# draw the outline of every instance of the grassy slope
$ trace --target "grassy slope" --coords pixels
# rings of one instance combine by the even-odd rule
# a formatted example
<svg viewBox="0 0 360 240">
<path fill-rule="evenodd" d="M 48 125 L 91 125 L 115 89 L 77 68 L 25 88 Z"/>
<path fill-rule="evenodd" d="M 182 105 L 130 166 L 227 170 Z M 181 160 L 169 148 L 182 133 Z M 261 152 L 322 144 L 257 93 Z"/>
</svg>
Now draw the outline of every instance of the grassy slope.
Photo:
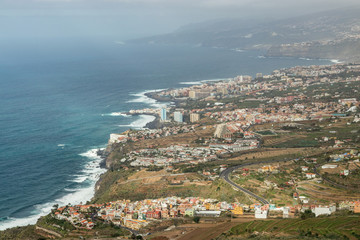
<svg viewBox="0 0 360 240">
<path fill-rule="evenodd" d="M 33 225 L 29 226 L 23 227 L 17 227 L 5 230 L 0 232 L 0 240 L 7 240 L 11 239 L 18 240 L 26 240 L 39 239 L 42 237 L 41 236 L 35 233 L 35 226 Z"/>
</svg>

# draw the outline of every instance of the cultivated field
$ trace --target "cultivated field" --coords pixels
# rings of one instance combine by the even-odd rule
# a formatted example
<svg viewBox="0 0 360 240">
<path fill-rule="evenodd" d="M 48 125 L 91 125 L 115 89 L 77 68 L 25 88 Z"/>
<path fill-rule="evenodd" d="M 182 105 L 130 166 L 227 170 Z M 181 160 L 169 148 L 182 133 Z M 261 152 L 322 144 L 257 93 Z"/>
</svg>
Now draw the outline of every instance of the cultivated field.
<svg viewBox="0 0 360 240">
<path fill-rule="evenodd" d="M 348 216 L 316 218 L 311 218 L 303 220 L 301 219 L 285 219 L 263 220 L 257 220 L 240 224 L 234 227 L 224 236 L 218 238 L 219 240 L 228 239 L 236 239 L 235 236 L 244 237 L 248 237 L 255 234 L 261 235 L 265 235 L 271 238 L 270 236 L 275 237 L 285 236 L 314 237 L 326 237 L 334 239 L 359 239 L 360 235 L 360 215 L 350 215 Z"/>
</svg>

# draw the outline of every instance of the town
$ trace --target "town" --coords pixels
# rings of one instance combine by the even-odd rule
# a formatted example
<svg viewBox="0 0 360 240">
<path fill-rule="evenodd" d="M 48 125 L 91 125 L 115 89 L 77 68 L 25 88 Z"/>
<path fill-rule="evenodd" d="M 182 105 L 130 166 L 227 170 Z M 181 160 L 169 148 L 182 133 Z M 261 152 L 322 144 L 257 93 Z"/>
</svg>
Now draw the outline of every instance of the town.
<svg viewBox="0 0 360 240">
<path fill-rule="evenodd" d="M 351 201 L 341 202 L 338 207 L 335 205 L 328 206 L 320 205 L 300 205 L 280 207 L 273 204 L 263 205 L 257 203 L 249 205 L 238 203 L 234 203 L 220 202 L 215 199 L 205 199 L 197 197 L 189 197 L 184 199 L 177 197 L 170 197 L 162 199 L 147 199 L 140 201 L 132 202 L 128 200 L 122 200 L 101 204 L 77 205 L 73 206 L 69 205 L 53 209 L 53 215 L 56 219 L 68 221 L 77 228 L 91 229 L 95 226 L 95 222 L 100 220 L 120 226 L 124 226 L 134 230 L 139 230 L 145 227 L 153 221 L 175 218 L 186 218 L 201 217 L 206 218 L 219 217 L 222 215 L 236 216 L 251 215 L 259 219 L 263 219 L 269 216 L 274 217 L 292 218 L 310 209 L 317 217 L 323 215 L 329 215 L 333 213 L 337 210 L 348 210 L 356 213 L 360 213 L 360 201 Z"/>
<path fill-rule="evenodd" d="M 65 225 L 73 231 L 90 231 L 109 227 L 119 234 L 120 229 L 144 237 L 151 232 L 159 237 L 167 234 L 176 240 L 183 234 L 191 234 L 196 225 L 181 231 L 174 222 L 179 221 L 184 224 L 225 224 L 229 230 L 233 224 L 258 220 L 295 219 L 313 219 L 336 216 L 357 216 L 360 212 L 360 196 L 358 180 L 360 175 L 360 134 L 359 96 L 360 86 L 360 65 L 350 64 L 337 64 L 329 66 L 294 67 L 287 69 L 276 70 L 270 75 L 257 74 L 255 79 L 249 76 L 238 76 L 232 79 L 203 83 L 184 88 L 158 91 L 147 96 L 166 102 L 161 108 L 133 110 L 121 114 L 154 116 L 158 127 L 133 129 L 110 135 L 107 148 L 100 152 L 108 171 L 99 178 L 94 199 L 86 204 L 55 206 L 48 217 L 40 221 L 39 226 L 49 235 L 48 228 L 66 235 L 63 229 Z"/>
</svg>

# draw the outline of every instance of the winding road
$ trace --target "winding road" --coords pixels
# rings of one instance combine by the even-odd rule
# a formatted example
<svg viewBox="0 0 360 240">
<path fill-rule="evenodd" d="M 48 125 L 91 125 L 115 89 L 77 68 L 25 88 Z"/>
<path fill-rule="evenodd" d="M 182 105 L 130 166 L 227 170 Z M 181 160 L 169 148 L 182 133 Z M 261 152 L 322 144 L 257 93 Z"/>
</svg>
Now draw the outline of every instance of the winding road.
<svg viewBox="0 0 360 240">
<path fill-rule="evenodd" d="M 254 163 L 249 163 L 236 166 L 228 168 L 222 172 L 221 171 L 220 177 L 222 178 L 228 183 L 234 187 L 249 195 L 253 197 L 259 201 L 263 204 L 269 204 L 269 202 L 265 199 L 261 197 L 242 187 L 238 185 L 231 180 L 230 179 L 230 175 L 234 170 L 248 166 L 258 164 L 260 163 L 258 162 Z"/>
<path fill-rule="evenodd" d="M 231 180 L 230 181 L 230 176 L 231 174 L 234 170 L 248 166 L 260 164 L 268 164 L 278 162 L 285 162 L 295 160 L 293 159 L 285 159 L 283 160 L 277 160 L 258 162 L 247 163 L 245 164 L 239 165 L 228 168 L 222 172 L 221 171 L 220 177 L 222 178 L 228 183 L 234 187 L 249 195 L 253 197 L 259 201 L 263 204 L 269 204 L 269 202 L 265 199 L 238 185 Z"/>
<path fill-rule="evenodd" d="M 322 178 L 322 180 L 328 183 L 333 186 L 338 187 L 342 189 L 345 189 L 353 191 L 359 191 L 360 189 L 355 187 L 351 187 L 341 184 L 340 184 L 329 179 L 324 175 L 321 175 L 319 171 L 317 170 L 317 166 L 314 166 L 314 170 L 315 174 L 316 174 Z"/>
</svg>

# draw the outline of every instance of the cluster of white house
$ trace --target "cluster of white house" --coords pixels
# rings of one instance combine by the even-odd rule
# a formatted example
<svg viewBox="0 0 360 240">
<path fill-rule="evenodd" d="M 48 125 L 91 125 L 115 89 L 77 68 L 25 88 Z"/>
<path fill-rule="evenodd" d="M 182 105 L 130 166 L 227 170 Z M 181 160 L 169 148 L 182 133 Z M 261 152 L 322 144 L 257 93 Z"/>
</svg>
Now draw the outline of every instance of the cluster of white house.
<svg viewBox="0 0 360 240">
<path fill-rule="evenodd" d="M 148 139 L 154 139 L 178 134 L 183 133 L 193 132 L 198 125 L 182 125 L 180 126 L 166 127 L 159 129 L 147 129 L 135 131 L 127 131 L 121 134 L 116 134 L 114 133 L 110 134 L 110 138 L 109 139 L 108 144 L 121 143 L 126 143 L 127 141 L 131 141 L 135 142 Z"/>
<path fill-rule="evenodd" d="M 257 74 L 257 78 L 262 78 L 275 81 L 253 81 L 252 76 L 238 76 L 234 78 L 199 84 L 188 87 L 177 89 L 165 90 L 157 93 L 158 95 L 181 99 L 185 98 L 196 99 L 213 99 L 215 96 L 230 97 L 241 95 L 262 95 L 264 91 L 278 90 L 283 91 L 293 87 L 307 87 L 315 84 L 332 83 L 347 81 L 360 81 L 360 77 L 354 77 L 345 79 L 341 78 L 329 78 L 328 75 L 349 71 L 360 71 L 357 64 L 356 67 L 344 65 L 334 65 L 332 66 L 322 66 L 300 67 L 289 68 L 289 69 L 276 70 L 270 75 Z M 289 99 L 279 99 L 280 103 L 285 102 L 289 102 Z"/>
<path fill-rule="evenodd" d="M 295 217 L 296 214 L 310 210 L 314 213 L 316 217 L 323 215 L 329 215 L 335 212 L 337 208 L 335 204 L 327 206 L 317 205 L 299 205 L 288 207 L 277 207 L 273 204 L 263 205 L 256 203 L 250 205 L 242 204 L 237 202 L 233 203 L 221 202 L 215 199 L 207 199 L 196 197 L 181 198 L 177 197 L 167 197 L 169 198 L 152 199 L 148 199 L 132 202 L 128 200 L 122 200 L 101 204 L 66 206 L 58 208 L 54 211 L 54 218 L 70 221 L 76 228 L 86 228 L 90 229 L 96 226 L 94 222 L 100 219 L 106 222 L 111 222 L 116 225 L 121 225 L 137 230 L 146 226 L 149 222 L 158 220 L 182 217 L 192 217 L 196 216 L 203 217 L 220 217 L 222 212 L 228 213 L 232 215 L 252 215 L 260 219 L 268 218 L 270 216 L 281 216 L 284 218 Z M 339 209 L 346 209 L 357 213 L 360 212 L 360 201 L 346 202 L 339 203 Z"/>
<path fill-rule="evenodd" d="M 217 158 L 217 149 L 208 147 L 190 147 L 187 145 L 174 145 L 165 148 L 149 149 L 144 149 L 132 151 L 126 155 L 127 156 L 119 161 L 123 162 L 130 161 L 130 166 L 152 166 L 150 165 L 163 166 L 170 165 L 175 163 L 186 162 L 190 164 L 196 164 L 202 162 L 206 162 L 218 159 Z"/>
</svg>

